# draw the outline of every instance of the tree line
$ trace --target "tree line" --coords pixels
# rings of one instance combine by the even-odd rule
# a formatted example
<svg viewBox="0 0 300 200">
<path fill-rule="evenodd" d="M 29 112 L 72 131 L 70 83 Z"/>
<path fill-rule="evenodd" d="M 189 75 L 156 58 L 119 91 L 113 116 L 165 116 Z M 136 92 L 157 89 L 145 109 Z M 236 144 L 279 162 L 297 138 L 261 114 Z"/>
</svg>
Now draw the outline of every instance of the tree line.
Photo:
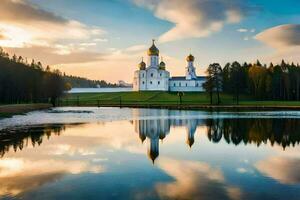
<svg viewBox="0 0 300 200">
<path fill-rule="evenodd" d="M 288 63 L 283 60 L 280 64 L 276 64 L 270 63 L 269 65 L 261 64 L 259 60 L 255 64 L 249 63 L 240 64 L 239 62 L 228 63 L 222 68 L 220 64 L 216 63 L 210 64 L 206 72 L 207 76 L 206 82 L 202 85 L 210 97 L 210 103 L 214 104 L 213 97 L 216 94 L 217 98 L 216 104 L 221 104 L 220 92 L 232 94 L 234 97 L 238 105 L 241 94 L 248 95 L 258 100 L 285 100 L 289 101 L 296 100 L 300 100 L 300 64 Z"/>
<path fill-rule="evenodd" d="M 15 55 L 11 56 L 0 47 L 0 104 L 34 103 L 45 102 L 50 102 L 54 105 L 57 100 L 63 93 L 65 91 L 72 89 L 73 87 L 84 88 L 109 87 L 119 87 L 121 85 L 109 83 L 103 80 L 90 80 L 85 78 L 63 74 L 58 70 L 51 70 L 49 66 L 44 67 L 41 62 L 37 62 L 33 59 L 30 64 L 25 57 Z"/>
<path fill-rule="evenodd" d="M 120 87 L 120 85 L 118 84 L 109 83 L 103 80 L 92 80 L 85 78 L 74 76 L 66 75 L 64 74 L 63 78 L 66 83 L 68 83 L 71 87 L 76 88 L 87 88 L 108 87 Z"/>
<path fill-rule="evenodd" d="M 40 146 L 45 139 L 49 140 L 52 136 L 59 136 L 61 135 L 61 131 L 65 129 L 65 125 L 44 125 L 40 127 L 32 127 L 23 129 L 5 130 L 1 130 L 0 133 L 0 141 L 1 139 L 0 148 L 0 158 L 4 157 L 5 154 L 12 151 L 17 152 L 18 150 L 21 151 L 25 148 L 29 147 L 30 144 L 33 147 Z"/>
<path fill-rule="evenodd" d="M 0 104 L 26 103 L 51 102 L 54 106 L 58 97 L 63 94 L 65 83 L 63 79 L 62 73 L 58 70 L 51 70 L 48 65 L 45 69 L 41 63 L 42 62 L 35 62 L 33 59 L 31 63 L 29 63 L 23 57 L 14 55 L 11 58 L 8 53 L 4 52 L 0 46 Z"/>
<path fill-rule="evenodd" d="M 219 143 L 223 139 L 229 144 L 239 145 L 240 144 L 255 144 L 258 146 L 270 143 L 271 146 L 278 145 L 284 149 L 287 147 L 294 147 L 300 144 L 300 134 L 298 134 L 300 130 L 300 119 L 279 119 L 281 118 L 268 119 L 264 118 L 260 119 L 243 119 L 235 118 L 233 119 L 206 119 L 205 123 L 207 128 L 207 136 L 209 140 L 215 143 Z"/>
</svg>

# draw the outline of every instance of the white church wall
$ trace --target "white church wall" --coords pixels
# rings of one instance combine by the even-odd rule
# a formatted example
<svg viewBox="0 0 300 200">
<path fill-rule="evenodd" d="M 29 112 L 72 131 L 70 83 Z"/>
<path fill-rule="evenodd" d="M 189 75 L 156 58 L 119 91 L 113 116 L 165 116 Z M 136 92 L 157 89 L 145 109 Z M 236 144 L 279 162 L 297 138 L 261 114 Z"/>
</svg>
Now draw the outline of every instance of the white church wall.
<svg viewBox="0 0 300 200">
<path fill-rule="evenodd" d="M 157 56 L 149 56 L 148 61 L 148 66 L 153 67 L 158 67 L 159 63 L 159 57 Z"/>
<path fill-rule="evenodd" d="M 145 90 L 154 91 L 168 91 L 169 87 L 169 77 L 170 75 L 168 71 L 163 70 L 159 70 L 155 68 L 150 68 L 146 70 L 139 70 L 135 72 L 134 79 L 133 90 L 136 91 L 147 91 Z"/>
<path fill-rule="evenodd" d="M 204 90 L 202 86 L 202 85 L 204 81 L 202 80 L 170 80 L 169 83 L 169 91 L 178 92 L 178 91 L 191 92 L 203 92 Z"/>
</svg>

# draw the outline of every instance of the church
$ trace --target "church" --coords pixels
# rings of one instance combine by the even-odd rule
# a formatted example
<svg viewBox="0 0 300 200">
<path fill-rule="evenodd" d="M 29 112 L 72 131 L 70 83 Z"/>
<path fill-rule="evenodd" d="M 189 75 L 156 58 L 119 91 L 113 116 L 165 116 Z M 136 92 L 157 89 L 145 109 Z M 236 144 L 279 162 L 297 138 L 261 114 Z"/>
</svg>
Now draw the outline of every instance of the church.
<svg viewBox="0 0 300 200">
<path fill-rule="evenodd" d="M 194 56 L 190 54 L 186 59 L 187 65 L 185 68 L 185 76 L 170 77 L 170 73 L 166 68 L 166 63 L 159 59 L 159 49 L 155 46 L 154 39 L 152 45 L 147 52 L 148 56 L 148 61 L 147 65 L 142 59 L 138 66 L 138 70 L 134 72 L 133 91 L 165 91 L 180 92 L 178 91 L 185 92 L 200 92 L 204 91 L 202 85 L 205 81 L 205 76 L 196 76 L 196 69 L 194 65 L 194 60 L 195 60 Z"/>
</svg>

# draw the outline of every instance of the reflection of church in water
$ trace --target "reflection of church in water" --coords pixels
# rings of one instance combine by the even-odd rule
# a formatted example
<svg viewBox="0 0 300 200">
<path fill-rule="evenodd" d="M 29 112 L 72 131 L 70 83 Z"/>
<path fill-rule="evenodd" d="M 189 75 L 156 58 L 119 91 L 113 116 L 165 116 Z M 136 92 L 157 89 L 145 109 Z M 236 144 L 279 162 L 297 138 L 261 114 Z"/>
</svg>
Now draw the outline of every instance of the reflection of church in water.
<svg viewBox="0 0 300 200">
<path fill-rule="evenodd" d="M 173 127 L 186 127 L 187 132 L 187 136 L 186 144 L 191 148 L 194 143 L 194 136 L 198 125 L 203 124 L 203 121 L 199 119 L 184 119 L 180 118 L 179 120 L 176 116 L 183 116 L 186 111 L 190 114 L 194 111 L 163 110 L 141 109 L 137 109 L 134 114 L 139 117 L 140 120 L 134 121 L 135 130 L 142 142 L 148 139 L 150 144 L 148 148 L 148 155 L 150 159 L 154 162 L 159 155 L 159 140 L 163 141 L 165 137 L 169 134 L 171 125 Z M 157 116 L 161 116 L 158 119 Z"/>
</svg>

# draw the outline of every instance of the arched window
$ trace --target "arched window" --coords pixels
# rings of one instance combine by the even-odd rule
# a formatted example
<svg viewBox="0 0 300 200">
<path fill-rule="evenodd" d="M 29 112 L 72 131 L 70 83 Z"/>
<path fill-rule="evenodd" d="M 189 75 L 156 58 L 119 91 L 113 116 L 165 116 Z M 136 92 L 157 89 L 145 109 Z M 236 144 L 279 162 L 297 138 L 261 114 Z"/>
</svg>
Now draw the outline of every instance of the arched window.
<svg viewBox="0 0 300 200">
<path fill-rule="evenodd" d="M 144 85 L 145 83 L 143 80 L 142 84 Z"/>
<path fill-rule="evenodd" d="M 153 77 L 153 73 L 151 73 L 151 77 Z"/>
<path fill-rule="evenodd" d="M 186 88 L 188 86 L 187 82 L 186 84 Z"/>
<path fill-rule="evenodd" d="M 160 85 L 160 81 L 158 81 L 158 85 Z"/>
<path fill-rule="evenodd" d="M 152 84 L 152 81 L 150 81 L 150 84 Z"/>
<path fill-rule="evenodd" d="M 181 87 L 181 83 L 179 83 L 180 88 Z"/>
<path fill-rule="evenodd" d="M 174 88 L 176 85 L 176 83 L 174 83 Z"/>
</svg>

